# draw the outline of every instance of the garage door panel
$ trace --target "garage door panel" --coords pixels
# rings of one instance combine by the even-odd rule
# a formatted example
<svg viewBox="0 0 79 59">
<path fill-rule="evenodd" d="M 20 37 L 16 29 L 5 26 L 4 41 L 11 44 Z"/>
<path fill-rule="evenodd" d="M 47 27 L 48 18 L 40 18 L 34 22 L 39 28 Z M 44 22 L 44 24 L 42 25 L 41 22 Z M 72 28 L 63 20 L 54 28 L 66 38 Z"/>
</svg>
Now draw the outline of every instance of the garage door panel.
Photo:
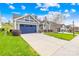
<svg viewBox="0 0 79 59">
<path fill-rule="evenodd" d="M 21 34 L 22 33 L 35 33 L 36 31 L 36 25 L 22 25 L 24 24 L 20 25 Z"/>
</svg>

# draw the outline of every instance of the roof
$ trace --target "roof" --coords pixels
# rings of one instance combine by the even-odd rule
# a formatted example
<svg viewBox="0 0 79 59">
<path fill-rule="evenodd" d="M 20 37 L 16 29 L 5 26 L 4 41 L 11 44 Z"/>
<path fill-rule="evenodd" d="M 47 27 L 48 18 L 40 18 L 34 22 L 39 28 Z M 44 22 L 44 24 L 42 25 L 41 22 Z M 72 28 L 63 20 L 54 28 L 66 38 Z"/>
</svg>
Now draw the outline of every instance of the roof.
<svg viewBox="0 0 79 59">
<path fill-rule="evenodd" d="M 24 17 L 28 17 L 29 16 L 33 18 L 33 20 L 34 20 L 39 23 L 41 23 L 31 15 L 29 14 L 25 15 L 14 19 L 15 20 L 17 20 Z"/>
</svg>

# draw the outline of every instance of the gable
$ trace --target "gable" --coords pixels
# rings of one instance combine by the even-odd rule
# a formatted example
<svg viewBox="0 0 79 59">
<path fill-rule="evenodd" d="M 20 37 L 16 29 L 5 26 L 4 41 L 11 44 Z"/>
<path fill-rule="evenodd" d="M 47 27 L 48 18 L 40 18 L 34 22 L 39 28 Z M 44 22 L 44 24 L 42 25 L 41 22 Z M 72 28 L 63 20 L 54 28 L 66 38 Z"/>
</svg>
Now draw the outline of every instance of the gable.
<svg viewBox="0 0 79 59">
<path fill-rule="evenodd" d="M 31 22 L 35 22 L 39 23 L 37 19 L 36 19 L 31 15 L 26 15 L 15 19 L 16 21 L 20 21 Z"/>
</svg>

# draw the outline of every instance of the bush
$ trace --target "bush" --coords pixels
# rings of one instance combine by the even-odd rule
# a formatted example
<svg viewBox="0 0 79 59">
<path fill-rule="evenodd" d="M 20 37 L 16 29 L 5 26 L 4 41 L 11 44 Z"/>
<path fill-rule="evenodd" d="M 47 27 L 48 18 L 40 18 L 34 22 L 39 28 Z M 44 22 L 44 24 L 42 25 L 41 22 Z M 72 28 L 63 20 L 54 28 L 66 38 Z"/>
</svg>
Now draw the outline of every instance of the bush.
<svg viewBox="0 0 79 59">
<path fill-rule="evenodd" d="M 5 31 L 4 27 L 3 29 L 2 27 L 1 31 Z"/>
<path fill-rule="evenodd" d="M 0 28 L 0 31 L 2 31 L 2 28 Z"/>
<path fill-rule="evenodd" d="M 44 30 L 44 32 L 48 32 L 48 30 Z"/>
<path fill-rule="evenodd" d="M 10 33 L 11 32 L 14 30 L 10 29 Z"/>
<path fill-rule="evenodd" d="M 48 32 L 52 32 L 52 30 L 48 30 Z"/>
<path fill-rule="evenodd" d="M 20 32 L 21 34 L 20 30 L 12 30 L 12 35 L 15 36 L 20 36 Z"/>
</svg>

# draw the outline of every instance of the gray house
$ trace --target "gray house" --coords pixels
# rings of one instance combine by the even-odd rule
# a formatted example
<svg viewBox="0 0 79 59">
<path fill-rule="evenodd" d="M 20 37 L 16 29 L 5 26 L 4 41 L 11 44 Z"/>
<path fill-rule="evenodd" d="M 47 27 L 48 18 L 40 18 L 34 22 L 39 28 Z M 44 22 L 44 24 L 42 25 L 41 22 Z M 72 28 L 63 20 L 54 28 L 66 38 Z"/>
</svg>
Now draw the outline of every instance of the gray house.
<svg viewBox="0 0 79 59">
<path fill-rule="evenodd" d="M 20 32 L 24 34 L 25 33 L 34 33 L 39 31 L 39 21 L 38 23 L 37 18 L 36 20 L 34 16 L 33 18 L 33 16 L 28 14 L 28 15 L 23 16 L 19 17 L 13 19 L 14 26 L 14 30 L 15 29 L 22 31 Z"/>
<path fill-rule="evenodd" d="M 60 28 L 60 32 L 68 32 L 69 30 L 69 28 L 64 24 L 62 24 Z"/>
<path fill-rule="evenodd" d="M 43 21 L 37 19 L 37 17 L 33 15 L 28 15 L 30 14 L 22 16 L 14 15 L 13 18 L 14 29 L 20 30 L 22 34 L 23 32 L 23 34 L 26 33 L 34 33 L 46 31 L 47 32 L 51 31 L 54 32 L 67 31 L 67 29 L 65 25 L 63 24 L 58 24 L 51 21 L 48 21 L 46 17 L 45 17 Z"/>
<path fill-rule="evenodd" d="M 50 32 L 48 31 L 55 32 L 60 32 L 62 27 L 62 24 L 58 24 L 51 21 L 49 21 L 45 19 L 46 20 L 41 21 L 40 24 L 39 29 L 42 31 Z"/>
</svg>

